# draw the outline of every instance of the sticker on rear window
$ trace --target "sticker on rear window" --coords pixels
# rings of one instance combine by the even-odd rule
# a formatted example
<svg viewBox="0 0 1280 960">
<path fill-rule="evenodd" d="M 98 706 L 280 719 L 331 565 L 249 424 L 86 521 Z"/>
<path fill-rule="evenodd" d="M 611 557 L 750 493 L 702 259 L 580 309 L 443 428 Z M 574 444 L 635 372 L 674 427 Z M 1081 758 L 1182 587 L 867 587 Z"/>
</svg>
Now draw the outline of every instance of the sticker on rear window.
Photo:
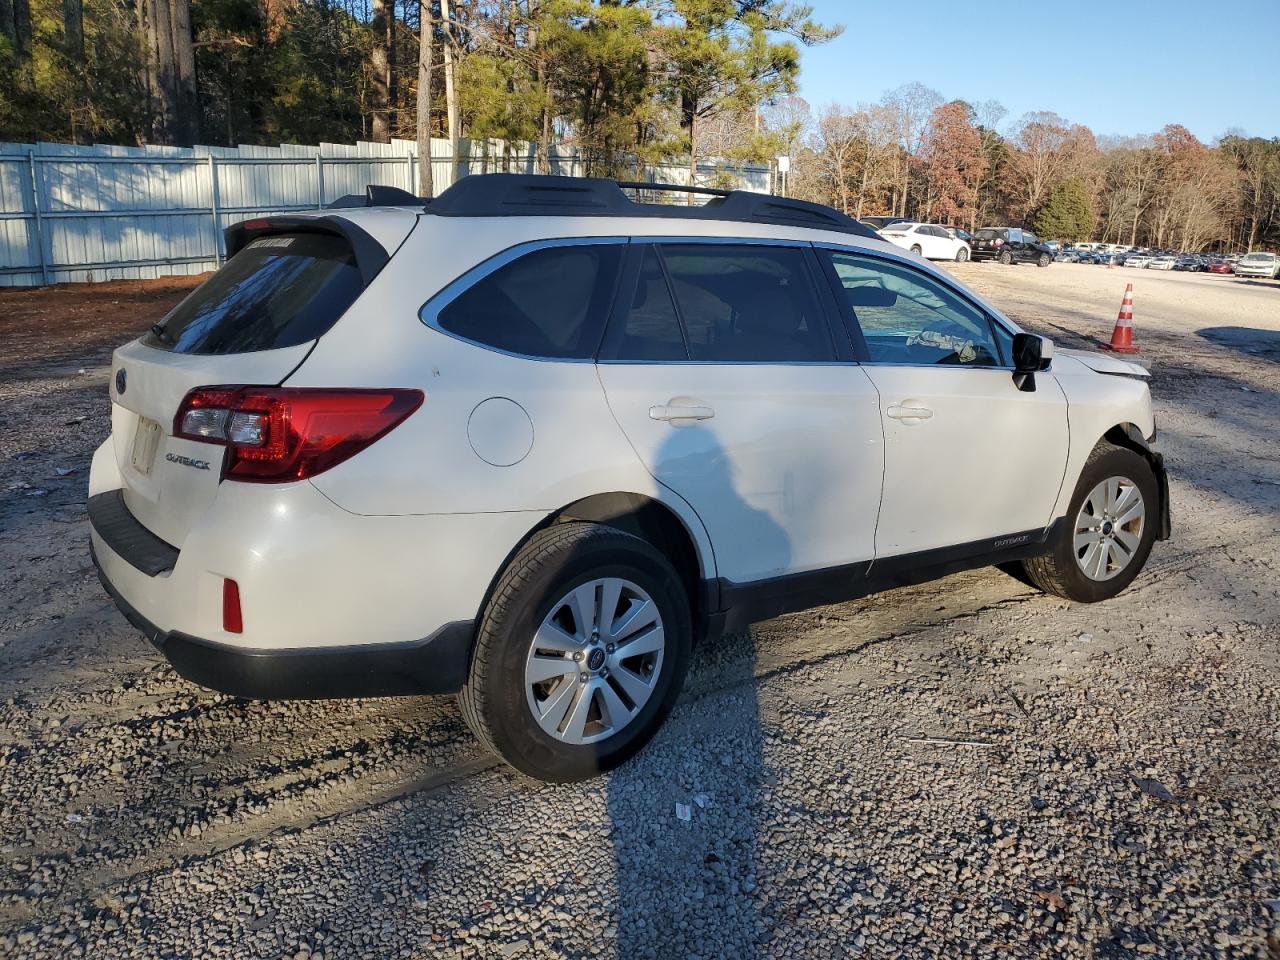
<svg viewBox="0 0 1280 960">
<path fill-rule="evenodd" d="M 249 244 L 249 248 L 253 249 L 272 248 L 286 248 L 292 245 L 295 239 L 294 237 L 268 237 L 255 240 Z"/>
</svg>

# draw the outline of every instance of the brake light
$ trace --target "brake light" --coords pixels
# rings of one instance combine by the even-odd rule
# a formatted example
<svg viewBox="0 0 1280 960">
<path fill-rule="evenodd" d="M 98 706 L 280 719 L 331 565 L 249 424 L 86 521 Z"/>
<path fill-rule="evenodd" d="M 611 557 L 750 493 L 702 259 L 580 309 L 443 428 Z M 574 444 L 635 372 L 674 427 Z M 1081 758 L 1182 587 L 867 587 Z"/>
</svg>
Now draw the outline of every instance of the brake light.
<svg viewBox="0 0 1280 960">
<path fill-rule="evenodd" d="M 224 631 L 238 634 L 243 632 L 243 623 L 238 584 L 234 579 L 224 578 L 223 583 L 223 627 Z"/>
<path fill-rule="evenodd" d="M 413 413 L 423 403 L 423 392 L 412 389 L 360 389 L 233 386 L 198 387 L 187 394 L 174 417 L 174 437 L 228 447 L 222 470 L 224 478 L 253 482 L 288 482 L 312 477 L 344 461 L 372 444 Z"/>
</svg>

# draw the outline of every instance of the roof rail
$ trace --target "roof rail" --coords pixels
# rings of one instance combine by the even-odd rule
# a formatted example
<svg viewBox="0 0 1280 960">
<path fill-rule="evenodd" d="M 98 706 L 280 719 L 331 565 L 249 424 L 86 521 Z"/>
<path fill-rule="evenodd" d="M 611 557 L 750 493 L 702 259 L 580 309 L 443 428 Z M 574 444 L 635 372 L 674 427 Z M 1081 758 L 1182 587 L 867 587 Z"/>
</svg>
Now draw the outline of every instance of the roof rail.
<svg viewBox="0 0 1280 960">
<path fill-rule="evenodd" d="M 495 173 L 472 175 L 462 178 L 430 202 L 425 201 L 427 214 L 449 217 L 546 216 L 666 218 L 760 223 L 841 232 L 879 240 L 873 230 L 831 207 L 805 201 L 739 190 L 726 191 L 707 188 L 558 176 Z M 714 196 L 712 200 L 700 206 L 636 203 L 623 194 L 623 189 L 670 190 Z"/>
</svg>

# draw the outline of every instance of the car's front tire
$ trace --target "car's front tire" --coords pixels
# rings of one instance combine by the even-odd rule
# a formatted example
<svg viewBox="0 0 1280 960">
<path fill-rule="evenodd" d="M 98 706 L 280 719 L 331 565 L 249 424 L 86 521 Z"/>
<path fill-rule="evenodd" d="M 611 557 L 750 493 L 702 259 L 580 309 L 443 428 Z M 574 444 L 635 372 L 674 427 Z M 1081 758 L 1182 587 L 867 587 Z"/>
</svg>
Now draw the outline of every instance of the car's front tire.
<svg viewBox="0 0 1280 960">
<path fill-rule="evenodd" d="M 922 255 L 922 249 L 920 245 L 916 244 L 911 246 L 910 251 L 918 256 Z"/>
<path fill-rule="evenodd" d="M 1145 565 L 1158 531 L 1161 504 L 1159 486 L 1149 461 L 1134 451 L 1103 442 L 1089 455 L 1073 495 L 1064 525 L 1060 525 L 1049 554 L 1021 561 L 1025 578 L 1042 591 L 1076 601 L 1090 603 L 1110 599 L 1127 588 Z"/>
<path fill-rule="evenodd" d="M 480 740 L 517 770 L 540 780 L 558 782 L 580 781 L 617 766 L 640 750 L 659 728 L 678 696 L 688 664 L 692 633 L 690 607 L 685 587 L 667 559 L 646 541 L 609 526 L 570 521 L 535 533 L 504 570 L 481 619 L 468 680 L 459 697 L 464 718 Z"/>
<path fill-rule="evenodd" d="M 1036 259 L 1037 266 L 1041 268 L 1045 268 L 1049 266 L 1052 261 L 1052 257 L 1048 253 L 1043 253 Z"/>
</svg>

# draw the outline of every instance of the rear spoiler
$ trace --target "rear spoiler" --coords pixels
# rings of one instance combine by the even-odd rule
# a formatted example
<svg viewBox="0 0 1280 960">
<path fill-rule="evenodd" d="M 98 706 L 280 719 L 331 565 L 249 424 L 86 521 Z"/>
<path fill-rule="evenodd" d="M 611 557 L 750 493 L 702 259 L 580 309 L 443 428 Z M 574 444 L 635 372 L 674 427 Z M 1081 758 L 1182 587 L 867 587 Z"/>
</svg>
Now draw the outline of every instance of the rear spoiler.
<svg viewBox="0 0 1280 960">
<path fill-rule="evenodd" d="M 350 246 L 366 287 L 390 260 L 390 254 L 378 241 L 351 221 L 341 216 L 308 217 L 282 215 L 256 218 L 233 224 L 224 230 L 226 256 L 230 258 L 254 240 L 260 237 L 283 233 L 319 233 L 339 236 L 346 240 Z"/>
</svg>

